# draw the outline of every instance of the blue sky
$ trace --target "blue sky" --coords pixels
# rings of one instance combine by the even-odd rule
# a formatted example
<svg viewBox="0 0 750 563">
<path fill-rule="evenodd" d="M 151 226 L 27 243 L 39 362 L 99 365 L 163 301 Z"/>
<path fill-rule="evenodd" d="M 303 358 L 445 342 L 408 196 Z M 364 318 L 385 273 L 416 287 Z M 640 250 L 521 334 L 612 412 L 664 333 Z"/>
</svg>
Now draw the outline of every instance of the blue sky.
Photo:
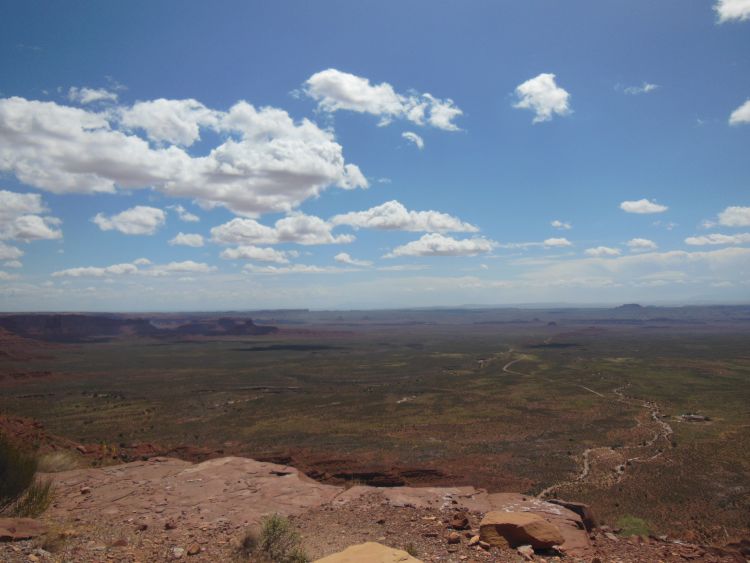
<svg viewBox="0 0 750 563">
<path fill-rule="evenodd" d="M 132 2 L 117 5 L 92 2 L 4 2 L 0 12 L 0 310 L 156 310 L 291 307 L 332 308 L 488 304 L 569 303 L 573 304 L 747 302 L 750 292 L 750 5 L 747 0 L 524 2 Z"/>
</svg>

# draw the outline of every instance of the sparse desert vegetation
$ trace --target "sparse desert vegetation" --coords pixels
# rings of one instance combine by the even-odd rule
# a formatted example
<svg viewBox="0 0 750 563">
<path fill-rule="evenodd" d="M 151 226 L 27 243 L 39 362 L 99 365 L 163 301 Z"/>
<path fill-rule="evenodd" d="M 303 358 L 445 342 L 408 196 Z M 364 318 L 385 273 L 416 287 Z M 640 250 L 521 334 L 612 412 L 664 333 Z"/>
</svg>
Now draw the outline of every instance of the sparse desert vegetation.
<svg viewBox="0 0 750 563">
<path fill-rule="evenodd" d="M 36 453 L 28 451 L 12 442 L 0 433 L 0 514 L 4 513 L 20 517 L 35 517 L 41 515 L 48 507 L 52 501 L 54 491 L 51 481 L 39 477 L 37 473 L 39 463 Z"/>
<path fill-rule="evenodd" d="M 0 360 L 0 411 L 41 421 L 47 431 L 83 445 L 83 451 L 40 458 L 46 472 L 83 464 L 106 465 L 162 454 L 198 460 L 230 454 L 292 464 L 321 482 L 344 485 L 475 485 L 494 491 L 521 491 L 534 495 L 551 488 L 549 495 L 588 502 L 609 526 L 666 534 L 676 529 L 700 541 L 716 541 L 747 530 L 748 492 L 748 403 L 750 399 L 750 357 L 747 353 L 748 331 L 741 308 L 729 313 L 698 309 L 668 313 L 681 318 L 649 321 L 645 313 L 561 311 L 402 312 L 355 314 L 300 314 L 293 328 L 263 335 L 177 338 L 130 337 L 57 345 L 52 356 L 23 361 Z M 708 416 L 706 421 L 684 422 L 684 412 Z"/>
</svg>

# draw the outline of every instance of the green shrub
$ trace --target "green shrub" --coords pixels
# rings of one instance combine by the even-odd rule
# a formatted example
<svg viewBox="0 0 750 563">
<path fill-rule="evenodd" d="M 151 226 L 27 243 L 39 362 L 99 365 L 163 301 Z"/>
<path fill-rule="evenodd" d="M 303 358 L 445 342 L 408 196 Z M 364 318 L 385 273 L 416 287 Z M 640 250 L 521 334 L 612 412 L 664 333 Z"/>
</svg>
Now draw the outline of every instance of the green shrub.
<svg viewBox="0 0 750 563">
<path fill-rule="evenodd" d="M 25 452 L 10 443 L 5 436 L 0 435 L 0 513 L 17 503 L 27 489 L 34 483 L 34 479 L 37 469 L 37 459 L 34 454 Z"/>
<path fill-rule="evenodd" d="M 405 551 L 411 556 L 416 558 L 418 555 L 418 550 L 414 543 L 410 542 L 405 546 L 404 551 Z"/>
<path fill-rule="evenodd" d="M 12 512 L 15 516 L 24 517 L 38 517 L 48 508 L 52 501 L 54 491 L 52 482 L 48 480 L 43 480 L 35 479 L 13 506 Z"/>
<path fill-rule="evenodd" d="M 626 515 L 618 519 L 617 525 L 621 530 L 620 534 L 626 536 L 632 536 L 636 535 L 641 536 L 648 536 L 650 532 L 648 524 L 645 520 L 631 515 Z"/>
<path fill-rule="evenodd" d="M 276 514 L 262 518 L 260 532 L 252 531 L 247 532 L 241 543 L 241 550 L 244 556 L 249 557 L 254 561 L 260 561 L 272 563 L 307 563 L 311 560 L 301 548 L 299 535 L 292 527 L 288 519 L 280 515 Z"/>
</svg>

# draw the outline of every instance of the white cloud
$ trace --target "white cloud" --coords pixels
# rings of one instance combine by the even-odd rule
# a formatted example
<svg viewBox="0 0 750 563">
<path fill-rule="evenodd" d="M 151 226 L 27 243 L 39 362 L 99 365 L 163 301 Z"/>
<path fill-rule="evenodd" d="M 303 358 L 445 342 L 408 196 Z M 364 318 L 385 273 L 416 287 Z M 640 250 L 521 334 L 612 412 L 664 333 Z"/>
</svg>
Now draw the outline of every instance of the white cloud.
<svg viewBox="0 0 750 563">
<path fill-rule="evenodd" d="M 152 147 L 147 140 L 120 126 L 116 112 L 98 113 L 79 108 L 14 97 L 0 100 L 0 172 L 10 172 L 25 184 L 56 193 L 94 193 L 150 187 L 169 196 L 194 199 L 207 206 L 224 206 L 238 214 L 255 215 L 267 212 L 288 212 L 305 200 L 318 195 L 329 186 L 351 189 L 368 186 L 367 181 L 357 167 L 344 161 L 342 150 L 331 131 L 323 130 L 307 119 L 297 123 L 283 110 L 268 107 L 257 109 L 242 100 L 225 112 L 218 112 L 216 128 L 222 134 L 222 141 L 203 156 L 193 157 L 176 145 Z M 151 136 L 185 141 L 193 138 L 194 131 L 189 127 L 183 131 L 172 122 L 147 126 Z"/>
<path fill-rule="evenodd" d="M 734 206 L 729 206 L 719 213 L 716 220 L 703 220 L 699 226 L 704 229 L 710 229 L 719 225 L 727 227 L 750 227 L 750 207 Z"/>
<path fill-rule="evenodd" d="M 14 260 L 19 258 L 24 255 L 23 251 L 16 247 L 8 245 L 0 241 L 0 260 Z"/>
<path fill-rule="evenodd" d="M 171 205 L 167 208 L 174 210 L 177 214 L 180 220 L 184 222 L 199 222 L 200 218 L 196 215 L 188 211 L 181 205 Z"/>
<path fill-rule="evenodd" d="M 5 267 L 12 268 L 22 268 L 23 266 L 22 262 L 18 260 L 11 260 L 3 263 L 4 268 Z"/>
<path fill-rule="evenodd" d="M 360 260 L 352 258 L 348 253 L 342 252 L 337 254 L 333 259 L 337 262 L 353 266 L 362 267 L 367 267 L 372 266 L 373 263 L 370 261 Z"/>
<path fill-rule="evenodd" d="M 649 200 L 644 198 L 644 199 L 632 201 L 624 201 L 620 204 L 620 208 L 627 213 L 646 214 L 662 213 L 668 210 L 668 207 Z"/>
<path fill-rule="evenodd" d="M 422 137 L 415 133 L 410 131 L 402 132 L 402 137 L 411 142 L 420 150 L 424 148 L 424 141 Z"/>
<path fill-rule="evenodd" d="M 571 113 L 569 102 L 570 95 L 567 91 L 557 85 L 555 81 L 556 74 L 542 73 L 518 86 L 515 91 L 518 100 L 514 107 L 521 109 L 529 109 L 536 113 L 532 123 L 538 123 L 551 120 L 554 115 L 565 116 Z"/>
<path fill-rule="evenodd" d="M 614 287 L 625 284 L 637 286 L 654 286 L 685 281 L 697 284 L 709 281 L 720 281 L 741 280 L 750 265 L 750 248 L 735 247 L 704 252 L 673 251 L 663 252 L 651 252 L 612 257 L 589 257 L 570 260 L 549 260 L 539 268 L 526 273 L 522 277 L 530 284 L 551 285 L 555 286 Z"/>
<path fill-rule="evenodd" d="M 561 247 L 568 247 L 573 245 L 568 239 L 564 238 L 549 238 L 543 241 L 543 246 L 548 248 Z"/>
<path fill-rule="evenodd" d="M 285 264 L 289 262 L 287 252 L 281 251 L 268 247 L 259 247 L 251 245 L 246 245 L 235 248 L 225 249 L 220 256 L 225 259 L 235 260 L 242 259 Z"/>
<path fill-rule="evenodd" d="M 274 266 L 258 266 L 249 264 L 243 267 L 243 271 L 248 273 L 276 275 L 295 274 L 320 274 L 343 273 L 355 271 L 347 268 L 329 267 L 323 267 L 312 265 L 296 264 L 278 267 Z"/>
<path fill-rule="evenodd" d="M 245 244 L 249 245 L 264 244 L 295 243 L 303 245 L 344 244 L 351 242 L 356 238 L 352 235 L 345 234 L 334 236 L 331 231 L 335 225 L 317 217 L 299 213 L 295 213 L 276 221 L 273 227 L 266 226 L 252 219 L 236 218 L 224 224 L 211 229 L 212 240 L 217 243 L 226 244 Z"/>
<path fill-rule="evenodd" d="M 750 244 L 750 233 L 740 233 L 731 235 L 727 235 L 718 233 L 686 238 L 685 243 L 689 245 L 699 246 L 710 245 L 731 245 Z"/>
<path fill-rule="evenodd" d="M 133 261 L 133 264 L 140 266 L 153 264 L 152 263 L 150 259 L 145 258 L 140 258 Z"/>
<path fill-rule="evenodd" d="M 727 208 L 719 214 L 719 224 L 728 227 L 750 227 L 750 207 L 743 207 L 733 206 Z"/>
<path fill-rule="evenodd" d="M 127 263 L 122 263 L 104 267 L 79 267 L 69 268 L 51 273 L 53 277 L 95 277 L 118 276 L 138 273 L 138 268 L 135 264 Z"/>
<path fill-rule="evenodd" d="M 642 238 L 633 238 L 626 243 L 629 248 L 632 252 L 640 252 L 651 251 L 657 249 L 656 243 L 651 240 Z"/>
<path fill-rule="evenodd" d="M 750 99 L 749 99 L 731 113 L 729 120 L 729 125 L 734 125 L 745 124 L 750 123 Z"/>
<path fill-rule="evenodd" d="M 162 265 L 154 265 L 150 268 L 145 270 L 140 270 L 140 273 L 149 276 L 164 276 L 176 274 L 195 273 L 208 273 L 216 271 L 217 268 L 204 263 L 195 262 L 190 260 L 179 262 L 172 262 Z"/>
<path fill-rule="evenodd" d="M 735 227 L 746 227 L 750 226 L 750 207 L 731 206 L 724 209 L 718 216 L 719 222 L 722 226 Z"/>
<path fill-rule="evenodd" d="M 397 230 L 417 232 L 477 232 L 479 229 L 473 225 L 463 222 L 457 218 L 447 214 L 435 211 L 410 211 L 402 204 L 396 200 L 392 200 L 364 211 L 352 212 L 335 216 L 329 221 L 334 225 L 347 225 L 357 228 L 369 228 L 383 230 Z"/>
<path fill-rule="evenodd" d="M 71 87 L 68 92 L 67 96 L 70 101 L 79 103 L 80 104 L 88 104 L 101 101 L 116 102 L 118 98 L 118 95 L 105 89 L 96 89 L 84 87 Z"/>
<path fill-rule="evenodd" d="M 644 82 L 641 86 L 632 86 L 623 88 L 624 93 L 631 95 L 638 95 L 652 92 L 658 89 L 659 87 L 658 85 L 651 83 Z"/>
<path fill-rule="evenodd" d="M 9 272 L 0 271 L 0 281 L 6 281 L 13 280 L 17 278 L 17 276 L 7 273 Z"/>
<path fill-rule="evenodd" d="M 554 220 L 552 221 L 551 221 L 550 225 L 554 228 L 562 230 L 570 230 L 572 227 L 571 223 L 558 220 Z"/>
<path fill-rule="evenodd" d="M 483 237 L 476 237 L 468 239 L 457 239 L 437 233 L 429 233 L 424 235 L 419 239 L 395 248 L 383 257 L 390 258 L 405 256 L 473 256 L 491 251 L 496 243 Z"/>
<path fill-rule="evenodd" d="M 207 127 L 217 128 L 222 113 L 210 109 L 194 99 L 170 100 L 162 98 L 150 101 L 139 102 L 121 111 L 120 118 L 122 125 L 129 129 L 143 129 L 150 140 L 157 142 L 166 142 L 185 146 L 189 146 L 200 139 L 200 127 Z"/>
<path fill-rule="evenodd" d="M 586 255 L 594 257 L 609 257 L 618 256 L 621 254 L 620 250 L 615 248 L 603 246 L 598 246 L 598 247 L 586 249 L 585 252 Z"/>
<path fill-rule="evenodd" d="M 193 261 L 173 262 L 161 265 L 152 265 L 147 259 L 139 259 L 132 263 L 122 263 L 104 267 L 75 267 L 53 272 L 51 277 L 96 278 L 107 278 L 133 275 L 154 276 L 159 277 L 173 275 L 181 275 L 187 273 L 210 273 L 217 269 L 204 263 L 198 263 Z M 151 266 L 147 268 L 140 268 L 139 265 Z"/>
<path fill-rule="evenodd" d="M 305 83 L 305 93 L 318 102 L 319 109 L 328 112 L 344 110 L 371 114 L 380 117 L 380 125 L 387 125 L 395 118 L 402 118 L 418 125 L 430 125 L 437 128 L 450 131 L 460 130 L 453 121 L 464 113 L 449 99 L 440 99 L 428 94 L 411 93 L 407 95 L 398 94 L 390 84 L 385 82 L 374 85 L 366 78 L 334 69 L 327 69 L 311 76 Z"/>
<path fill-rule="evenodd" d="M 750 0 L 717 0 L 714 9 L 717 13 L 720 23 L 734 20 L 743 21 L 750 19 Z"/>
<path fill-rule="evenodd" d="M 47 211 L 39 194 L 24 194 L 0 189 L 0 239 L 6 240 L 13 239 L 25 241 L 58 239 L 62 237 L 62 232 L 54 227 L 60 224 L 60 220 L 54 217 L 38 215 Z"/>
<path fill-rule="evenodd" d="M 196 248 L 204 246 L 204 240 L 201 234 L 188 234 L 180 232 L 168 242 L 171 245 L 176 245 L 187 246 Z"/>
<path fill-rule="evenodd" d="M 153 235 L 166 222 L 166 215 L 163 210 L 156 208 L 145 206 L 136 206 L 120 213 L 107 217 L 100 212 L 91 220 L 103 231 L 116 230 L 124 234 L 131 235 Z"/>
</svg>

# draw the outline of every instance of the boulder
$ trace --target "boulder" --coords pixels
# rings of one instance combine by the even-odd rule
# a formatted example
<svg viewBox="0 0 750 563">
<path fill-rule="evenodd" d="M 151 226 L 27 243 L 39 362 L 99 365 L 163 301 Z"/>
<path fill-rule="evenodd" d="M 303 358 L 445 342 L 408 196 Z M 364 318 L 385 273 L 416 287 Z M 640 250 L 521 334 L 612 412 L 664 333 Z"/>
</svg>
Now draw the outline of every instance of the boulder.
<svg viewBox="0 0 750 563">
<path fill-rule="evenodd" d="M 47 530 L 46 525 L 34 519 L 28 518 L 0 518 L 0 541 L 13 541 L 30 539 L 44 534 Z"/>
<path fill-rule="evenodd" d="M 422 563 L 421 560 L 414 558 L 405 551 L 391 548 L 375 542 L 367 542 L 360 544 L 351 546 L 342 551 L 317 560 L 315 563 Z"/>
<path fill-rule="evenodd" d="M 480 536 L 482 540 L 493 546 L 503 548 L 508 546 L 514 548 L 527 544 L 536 549 L 546 549 L 563 543 L 564 539 L 558 528 L 540 516 L 527 512 L 505 512 L 493 511 L 486 514 L 480 525 Z"/>
<path fill-rule="evenodd" d="M 454 514 L 450 522 L 450 527 L 456 530 L 464 530 L 469 528 L 469 520 L 467 514 L 464 512 L 459 512 Z"/>
<path fill-rule="evenodd" d="M 583 503 L 563 500 L 559 499 L 548 499 L 547 502 L 566 508 L 574 512 L 579 515 L 587 531 L 589 532 L 598 527 L 597 521 L 589 505 Z"/>
</svg>

